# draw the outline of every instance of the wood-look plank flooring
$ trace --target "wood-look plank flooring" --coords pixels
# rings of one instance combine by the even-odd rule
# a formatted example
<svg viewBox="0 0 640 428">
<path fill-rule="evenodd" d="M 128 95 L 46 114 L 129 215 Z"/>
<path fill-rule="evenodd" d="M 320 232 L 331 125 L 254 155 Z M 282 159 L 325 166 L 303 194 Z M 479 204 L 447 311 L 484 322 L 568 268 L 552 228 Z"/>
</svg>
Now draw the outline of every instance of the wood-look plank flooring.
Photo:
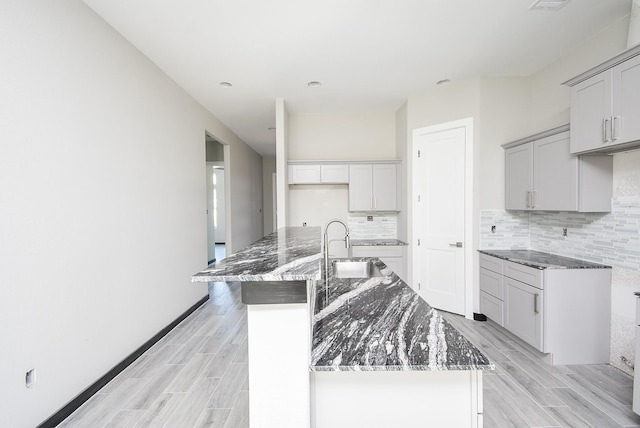
<svg viewBox="0 0 640 428">
<path fill-rule="evenodd" d="M 495 371 L 484 372 L 483 379 L 484 407 L 484 428 L 529 427 L 560 427 L 573 428 L 584 427 L 599 428 L 640 427 L 640 417 L 631 411 L 633 382 L 631 377 L 609 365 L 583 365 L 555 366 L 547 364 L 545 356 L 493 322 L 480 322 L 468 320 L 463 317 L 443 312 L 444 317 L 459 330 L 497 366 Z"/>
<path fill-rule="evenodd" d="M 76 427 L 102 428 L 123 427 L 130 428 L 153 427 L 183 428 L 192 427 L 227 428 L 249 428 L 249 395 L 247 358 L 248 354 L 246 308 L 240 301 L 239 284 L 210 283 L 210 300 L 191 315 L 58 426 L 67 428 Z M 631 411 L 632 378 L 608 365 L 552 366 L 545 362 L 544 356 L 492 322 L 477 322 L 444 312 L 445 317 L 496 364 L 496 371 L 483 373 L 484 428 L 523 427 L 590 427 L 595 428 L 640 427 L 640 418 Z"/>
<path fill-rule="evenodd" d="M 195 427 L 222 428 L 249 428 L 248 354 L 246 306 L 241 303 L 239 284 L 209 283 L 210 299 L 103 388 L 75 412 L 58 426 L 66 428 L 129 428 L 158 427 L 180 428 Z"/>
</svg>

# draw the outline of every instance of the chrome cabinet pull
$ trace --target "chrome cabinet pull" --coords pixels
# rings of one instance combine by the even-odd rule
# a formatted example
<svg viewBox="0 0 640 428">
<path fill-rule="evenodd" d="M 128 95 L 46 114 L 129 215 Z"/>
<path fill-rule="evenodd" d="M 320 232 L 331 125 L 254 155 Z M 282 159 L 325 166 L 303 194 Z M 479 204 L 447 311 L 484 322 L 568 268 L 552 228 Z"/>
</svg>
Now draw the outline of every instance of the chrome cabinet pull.
<svg viewBox="0 0 640 428">
<path fill-rule="evenodd" d="M 620 137 L 620 132 L 619 125 L 621 117 L 619 116 L 612 116 L 611 122 L 612 132 L 611 130 L 612 140 L 614 141 L 618 140 Z"/>
<path fill-rule="evenodd" d="M 536 195 L 537 191 L 533 190 L 532 192 L 531 190 L 531 208 L 535 208 L 536 204 Z"/>
<path fill-rule="evenodd" d="M 607 143 L 611 141 L 610 138 L 607 137 L 607 128 L 611 127 L 610 126 L 611 118 L 607 118 L 603 120 L 603 140 L 606 144 Z"/>
<path fill-rule="evenodd" d="M 454 243 L 450 243 L 449 246 L 458 248 L 462 248 L 463 247 L 463 243 L 461 242 L 458 242 Z"/>
<path fill-rule="evenodd" d="M 526 191 L 526 208 L 530 208 L 530 193 L 531 193 L 530 191 Z"/>
<path fill-rule="evenodd" d="M 534 294 L 534 313 L 538 314 L 539 313 L 538 302 L 539 294 Z"/>
</svg>

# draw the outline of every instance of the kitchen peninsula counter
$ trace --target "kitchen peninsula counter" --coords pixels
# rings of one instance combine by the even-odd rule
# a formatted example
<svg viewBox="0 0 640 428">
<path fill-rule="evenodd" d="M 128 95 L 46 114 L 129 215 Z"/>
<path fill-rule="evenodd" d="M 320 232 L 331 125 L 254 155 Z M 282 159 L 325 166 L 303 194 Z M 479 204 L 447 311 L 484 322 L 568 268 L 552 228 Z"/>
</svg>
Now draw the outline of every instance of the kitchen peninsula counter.
<svg viewBox="0 0 640 428">
<path fill-rule="evenodd" d="M 332 428 L 346 426 L 385 426 L 394 423 L 407 427 L 422 426 L 426 412 L 437 427 L 452 422 L 469 427 L 482 427 L 482 371 L 495 368 L 487 358 L 379 259 L 372 259 L 381 276 L 367 279 L 337 279 L 330 275 L 328 288 L 322 279 L 321 228 L 299 228 L 283 228 L 193 276 L 193 282 L 221 281 L 241 282 L 244 300 L 245 288 L 260 289 L 263 296 L 289 289 L 302 290 L 305 299 L 292 302 L 248 302 L 250 405 L 251 427 Z M 362 412 L 371 402 L 379 399 L 383 394 L 388 405 L 376 412 Z"/>
</svg>

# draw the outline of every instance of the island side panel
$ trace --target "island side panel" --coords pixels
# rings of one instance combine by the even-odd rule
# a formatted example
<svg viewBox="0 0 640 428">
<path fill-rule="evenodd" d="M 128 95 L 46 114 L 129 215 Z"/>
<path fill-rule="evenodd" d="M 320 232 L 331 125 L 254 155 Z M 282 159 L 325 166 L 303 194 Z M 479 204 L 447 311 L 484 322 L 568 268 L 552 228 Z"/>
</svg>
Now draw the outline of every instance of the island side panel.
<svg viewBox="0 0 640 428">
<path fill-rule="evenodd" d="M 441 427 L 457 427 L 482 428 L 482 372 L 474 370 L 446 371 L 370 371 L 312 372 L 312 394 L 315 398 L 315 404 L 312 410 L 312 428 L 388 427 L 421 428 L 426 426 Z"/>
<path fill-rule="evenodd" d="M 250 428 L 310 428 L 310 398 L 309 365 L 310 334 L 309 325 L 310 310 L 307 302 L 293 304 L 276 304 L 248 305 L 247 310 L 248 316 L 250 423 Z"/>
</svg>

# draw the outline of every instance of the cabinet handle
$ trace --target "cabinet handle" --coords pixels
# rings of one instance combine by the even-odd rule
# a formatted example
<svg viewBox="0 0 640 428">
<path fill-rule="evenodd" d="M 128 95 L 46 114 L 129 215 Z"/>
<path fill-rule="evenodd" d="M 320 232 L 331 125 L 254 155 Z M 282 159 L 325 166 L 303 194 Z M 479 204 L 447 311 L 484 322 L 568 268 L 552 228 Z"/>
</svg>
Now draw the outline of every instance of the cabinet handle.
<svg viewBox="0 0 640 428">
<path fill-rule="evenodd" d="M 530 208 L 530 193 L 531 193 L 530 191 L 526 191 L 526 208 Z"/>
<path fill-rule="evenodd" d="M 373 208 L 376 209 L 377 209 L 377 199 L 374 195 L 373 197 Z"/>
<path fill-rule="evenodd" d="M 611 121 L 611 119 L 609 118 L 607 118 L 603 120 L 603 142 L 606 142 L 604 143 L 610 142 L 610 140 L 607 136 L 607 131 L 608 125 Z"/>
<path fill-rule="evenodd" d="M 612 116 L 611 123 L 612 123 L 611 128 L 612 126 L 611 136 L 612 134 L 612 140 L 615 141 L 619 139 L 619 127 L 617 123 L 621 118 L 620 116 Z"/>
<path fill-rule="evenodd" d="M 531 190 L 531 208 L 535 208 L 536 204 L 536 195 L 537 191 L 533 190 L 532 192 Z"/>
<path fill-rule="evenodd" d="M 539 313 L 538 302 L 539 294 L 534 294 L 534 313 L 538 314 Z"/>
</svg>

